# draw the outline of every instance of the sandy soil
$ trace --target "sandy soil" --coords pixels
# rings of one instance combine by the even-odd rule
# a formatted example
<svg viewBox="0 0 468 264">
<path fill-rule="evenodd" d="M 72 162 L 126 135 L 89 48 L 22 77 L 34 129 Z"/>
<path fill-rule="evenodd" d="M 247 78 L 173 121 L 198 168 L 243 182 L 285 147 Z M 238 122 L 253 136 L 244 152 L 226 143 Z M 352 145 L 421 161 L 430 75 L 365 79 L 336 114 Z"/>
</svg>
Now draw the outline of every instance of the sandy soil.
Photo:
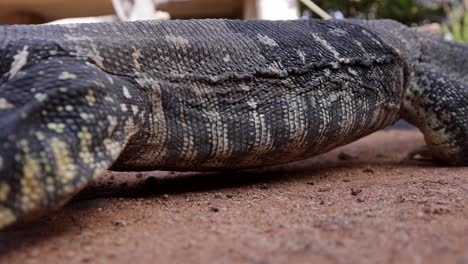
<svg viewBox="0 0 468 264">
<path fill-rule="evenodd" d="M 409 150 L 423 143 L 422 136 L 414 131 L 381 131 L 350 145 L 313 159 L 283 166 L 251 172 L 209 174 L 148 172 L 142 173 L 109 173 L 84 191 L 63 209 L 38 221 L 17 226 L 0 233 L 0 263 L 106 263 L 138 263 L 154 261 L 161 263 L 295 263 L 321 262 L 326 263 L 468 263 L 468 168 L 450 168 L 419 161 L 399 162 Z"/>
</svg>

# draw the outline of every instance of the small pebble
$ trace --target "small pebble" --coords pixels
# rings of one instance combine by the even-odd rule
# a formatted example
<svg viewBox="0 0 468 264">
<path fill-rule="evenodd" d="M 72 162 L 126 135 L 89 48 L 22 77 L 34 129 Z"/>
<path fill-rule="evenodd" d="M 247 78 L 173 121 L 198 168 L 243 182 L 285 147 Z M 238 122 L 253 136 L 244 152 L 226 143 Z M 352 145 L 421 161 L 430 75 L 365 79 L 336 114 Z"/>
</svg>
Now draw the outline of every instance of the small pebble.
<svg viewBox="0 0 468 264">
<path fill-rule="evenodd" d="M 215 213 L 219 212 L 219 208 L 214 207 L 210 207 L 210 211 L 212 212 L 216 212 Z"/>
<path fill-rule="evenodd" d="M 399 203 L 403 203 L 407 200 L 401 195 L 400 194 L 397 198 L 397 202 Z"/>
<path fill-rule="evenodd" d="M 359 197 L 355 200 L 359 203 L 364 203 L 365 201 L 363 198 Z"/>
<path fill-rule="evenodd" d="M 448 181 L 441 179 L 440 179 L 436 182 L 442 185 L 444 185 L 448 184 Z"/>
<path fill-rule="evenodd" d="M 351 188 L 351 193 L 353 196 L 357 196 L 358 194 L 362 192 L 362 189 L 358 188 Z"/>
<path fill-rule="evenodd" d="M 113 225 L 120 227 L 126 226 L 128 224 L 124 221 L 118 220 L 114 220 L 112 221 Z"/>
</svg>

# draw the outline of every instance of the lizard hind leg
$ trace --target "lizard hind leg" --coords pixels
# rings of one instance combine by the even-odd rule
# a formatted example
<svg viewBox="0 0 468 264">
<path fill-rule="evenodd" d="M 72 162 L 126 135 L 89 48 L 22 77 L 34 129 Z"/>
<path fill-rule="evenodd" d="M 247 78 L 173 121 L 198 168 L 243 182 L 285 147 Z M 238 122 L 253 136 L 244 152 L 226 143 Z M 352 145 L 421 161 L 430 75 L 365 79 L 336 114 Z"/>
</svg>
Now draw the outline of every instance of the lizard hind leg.
<svg viewBox="0 0 468 264">
<path fill-rule="evenodd" d="M 455 165 L 468 165 L 468 84 L 465 80 L 446 73 L 440 68 L 431 64 L 423 63 L 418 63 L 415 67 L 413 80 L 406 92 L 403 100 L 402 117 L 419 128 L 424 135 L 427 146 L 426 151 L 422 152 L 412 152 L 413 156 L 416 154 L 423 154 L 426 158 L 429 151 L 432 159 L 448 164 Z"/>
</svg>

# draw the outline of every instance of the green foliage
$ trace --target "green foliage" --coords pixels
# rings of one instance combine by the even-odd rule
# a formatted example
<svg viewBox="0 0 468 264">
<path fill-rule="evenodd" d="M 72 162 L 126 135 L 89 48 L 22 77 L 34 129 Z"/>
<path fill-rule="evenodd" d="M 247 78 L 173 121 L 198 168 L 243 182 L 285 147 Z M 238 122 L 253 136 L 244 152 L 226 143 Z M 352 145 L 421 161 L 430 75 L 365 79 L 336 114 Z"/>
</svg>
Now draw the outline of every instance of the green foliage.
<svg viewBox="0 0 468 264">
<path fill-rule="evenodd" d="M 416 24 L 420 24 L 427 21 L 436 22 L 441 22 L 444 16 L 444 12 L 442 7 L 432 8 L 425 7 L 419 4 L 414 0 L 389 0 L 387 1 L 376 1 L 377 7 L 376 17 L 383 18 L 388 18 L 397 20 L 401 22 L 409 25 Z"/>
<path fill-rule="evenodd" d="M 376 18 L 385 18 L 397 20 L 408 25 L 420 24 L 428 20 L 434 22 L 441 22 L 445 16 L 443 8 L 441 6 L 430 8 L 431 7 L 426 7 L 418 3 L 417 0 L 315 0 L 314 2 L 325 10 L 328 11 L 341 11 L 347 17 L 371 19 Z M 303 10 L 307 9 L 303 6 L 301 6 Z"/>
<path fill-rule="evenodd" d="M 455 41 L 464 42 L 468 43 L 468 10 L 464 10 L 462 6 L 462 1 L 457 5 L 453 5 L 454 1 L 450 5 L 448 0 L 445 4 L 434 5 L 430 6 L 421 4 L 422 1 L 431 2 L 430 0 L 315 0 L 313 1 L 327 12 L 340 11 L 348 18 L 374 19 L 383 18 L 396 20 L 410 26 L 414 26 L 421 25 L 426 23 L 435 22 L 442 24 L 442 32 L 446 35 L 450 34 Z M 301 4 L 301 11 L 308 10 L 305 6 Z"/>
<path fill-rule="evenodd" d="M 455 16 L 446 23 L 443 25 L 442 30 L 445 35 L 450 34 L 454 41 L 456 41 L 464 43 L 468 43 L 468 12 L 465 12 L 463 16 Z"/>
</svg>

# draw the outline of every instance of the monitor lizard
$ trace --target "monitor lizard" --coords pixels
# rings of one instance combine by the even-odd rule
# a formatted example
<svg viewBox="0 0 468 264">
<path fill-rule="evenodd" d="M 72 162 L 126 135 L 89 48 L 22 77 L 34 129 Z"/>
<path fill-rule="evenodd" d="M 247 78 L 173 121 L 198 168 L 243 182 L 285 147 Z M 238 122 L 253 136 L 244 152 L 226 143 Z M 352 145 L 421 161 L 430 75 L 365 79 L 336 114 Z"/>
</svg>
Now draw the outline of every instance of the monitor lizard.
<svg viewBox="0 0 468 264">
<path fill-rule="evenodd" d="M 361 138 L 403 118 L 423 131 L 427 146 L 414 152 L 429 155 L 435 160 L 450 165 L 465 165 L 468 161 L 468 46 L 450 42 L 424 34 L 391 20 L 308 20 L 286 21 L 176 20 L 54 25 L 26 25 L 0 26 L 0 228 L 61 206 L 86 185 L 109 169 L 118 171 L 157 170 L 196 171 L 245 169 L 291 162 L 312 157 Z"/>
</svg>

